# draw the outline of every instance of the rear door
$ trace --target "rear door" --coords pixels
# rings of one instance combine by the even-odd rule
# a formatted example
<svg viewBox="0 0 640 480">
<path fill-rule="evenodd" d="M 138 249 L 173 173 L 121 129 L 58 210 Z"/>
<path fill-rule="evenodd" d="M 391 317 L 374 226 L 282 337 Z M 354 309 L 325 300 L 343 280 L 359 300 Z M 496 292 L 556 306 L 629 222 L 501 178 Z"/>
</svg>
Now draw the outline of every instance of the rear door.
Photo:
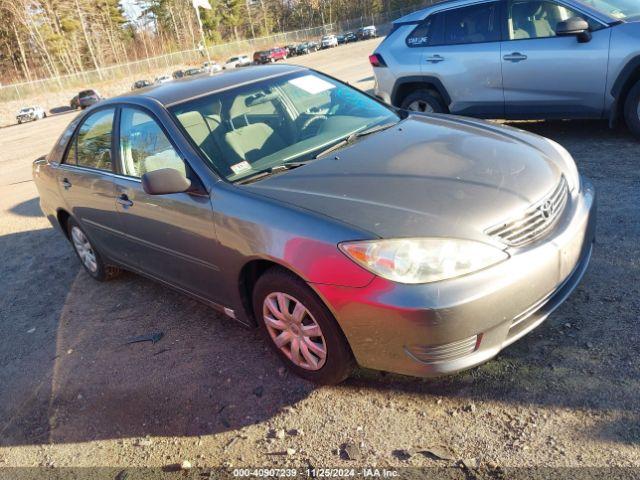
<svg viewBox="0 0 640 480">
<path fill-rule="evenodd" d="M 161 195 L 150 195 L 145 192 L 140 180 L 144 173 L 163 168 L 172 168 L 191 178 L 194 183 L 199 181 L 194 175 L 155 118 L 147 111 L 131 107 L 123 107 L 121 111 L 118 154 L 120 175 L 116 180 L 115 192 L 117 208 L 122 225 L 124 249 L 133 265 L 144 273 L 206 299 L 216 301 L 217 286 L 220 274 L 216 257 L 217 245 L 214 232 L 213 215 L 209 196 L 184 193 Z"/>
<path fill-rule="evenodd" d="M 507 3 L 507 16 L 506 39 L 501 45 L 506 118 L 543 118 L 566 117 L 599 118 L 603 115 L 610 35 L 611 29 L 581 13 L 555 2 L 547 0 L 512 0 Z M 592 38 L 588 42 L 580 43 L 575 36 L 556 36 L 555 29 L 558 22 L 578 16 L 590 23 Z"/>
<path fill-rule="evenodd" d="M 119 221 L 115 205 L 115 197 L 113 153 L 113 131 L 115 115 L 115 108 L 105 108 L 96 111 L 86 117 L 73 136 L 57 172 L 59 190 L 71 214 L 79 223 L 90 239 L 102 253 L 114 260 L 122 260 L 121 252 L 117 249 L 119 225 Z"/>
<path fill-rule="evenodd" d="M 504 98 L 502 88 L 502 78 L 500 52 L 501 29 L 500 2 L 488 1 L 442 11 L 428 17 L 408 39 L 408 44 L 415 42 L 413 46 L 421 49 L 422 72 L 423 76 L 435 77 L 443 86 L 451 99 L 450 108 L 451 113 L 489 117 L 501 117 L 504 112 Z"/>
</svg>

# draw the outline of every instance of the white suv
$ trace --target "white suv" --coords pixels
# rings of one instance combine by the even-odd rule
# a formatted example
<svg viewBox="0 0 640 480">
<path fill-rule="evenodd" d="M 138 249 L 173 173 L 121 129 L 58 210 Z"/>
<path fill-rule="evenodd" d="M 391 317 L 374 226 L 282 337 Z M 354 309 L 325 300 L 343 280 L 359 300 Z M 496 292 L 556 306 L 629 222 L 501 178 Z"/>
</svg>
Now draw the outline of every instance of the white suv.
<svg viewBox="0 0 640 480">
<path fill-rule="evenodd" d="M 445 112 L 487 118 L 529 119 L 570 118 L 604 118 L 613 123 L 622 115 L 631 130 L 640 136 L 640 3 L 636 0 L 516 0 L 454 0 L 439 3 L 397 20 L 391 32 L 370 58 L 376 80 L 375 94 L 385 102 L 407 109 L 424 112 Z"/>
</svg>

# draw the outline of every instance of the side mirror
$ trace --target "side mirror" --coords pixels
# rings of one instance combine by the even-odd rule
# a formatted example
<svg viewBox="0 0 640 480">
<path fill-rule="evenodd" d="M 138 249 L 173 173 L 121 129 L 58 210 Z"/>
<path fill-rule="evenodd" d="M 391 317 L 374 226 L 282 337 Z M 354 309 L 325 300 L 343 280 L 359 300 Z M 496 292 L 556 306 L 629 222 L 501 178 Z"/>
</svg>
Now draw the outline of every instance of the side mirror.
<svg viewBox="0 0 640 480">
<path fill-rule="evenodd" d="M 556 27 L 556 36 L 576 36 L 580 43 L 585 43 L 591 40 L 591 35 L 588 23 L 583 19 L 579 17 L 573 17 L 558 23 Z"/>
<path fill-rule="evenodd" d="M 151 195 L 160 195 L 187 192 L 191 187 L 191 181 L 187 178 L 179 171 L 172 168 L 164 168 L 145 173 L 142 177 L 142 185 L 145 192 Z"/>
</svg>

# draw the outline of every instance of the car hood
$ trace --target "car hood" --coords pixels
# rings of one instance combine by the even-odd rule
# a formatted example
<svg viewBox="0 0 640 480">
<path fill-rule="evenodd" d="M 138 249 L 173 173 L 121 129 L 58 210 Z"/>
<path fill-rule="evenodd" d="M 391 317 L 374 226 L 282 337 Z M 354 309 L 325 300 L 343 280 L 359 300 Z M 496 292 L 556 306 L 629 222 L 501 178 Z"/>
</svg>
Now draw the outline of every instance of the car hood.
<svg viewBox="0 0 640 480">
<path fill-rule="evenodd" d="M 392 128 L 361 139 L 347 147 L 302 167 L 245 186 L 253 192 L 343 221 L 381 238 L 429 236 L 446 236 L 490 241 L 483 233 L 487 228 L 519 214 L 554 188 L 561 176 L 560 166 L 552 159 L 553 153 L 539 137 L 521 131 L 479 121 L 439 116 L 411 116 Z"/>
</svg>

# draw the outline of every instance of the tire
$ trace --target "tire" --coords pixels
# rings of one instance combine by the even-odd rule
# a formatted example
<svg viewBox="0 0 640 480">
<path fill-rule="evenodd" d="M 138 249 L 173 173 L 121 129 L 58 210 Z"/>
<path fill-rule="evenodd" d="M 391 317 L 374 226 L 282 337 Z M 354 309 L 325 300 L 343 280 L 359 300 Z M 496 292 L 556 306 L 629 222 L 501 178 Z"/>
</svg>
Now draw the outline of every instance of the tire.
<svg viewBox="0 0 640 480">
<path fill-rule="evenodd" d="M 640 138 L 640 80 L 630 90 L 626 98 L 624 108 L 624 115 L 626 124 L 629 129 L 635 136 Z"/>
<path fill-rule="evenodd" d="M 439 94 L 431 90 L 417 90 L 404 98 L 401 103 L 400 107 L 405 110 L 414 111 L 420 113 L 446 113 L 446 108 Z"/>
<path fill-rule="evenodd" d="M 68 218 L 67 225 L 68 237 L 77 256 L 86 272 L 94 279 L 100 281 L 105 281 L 116 277 L 121 273 L 121 269 L 107 264 L 104 262 L 102 257 L 91 243 L 87 235 L 79 225 L 73 218 Z"/>
<path fill-rule="evenodd" d="M 349 346 L 334 317 L 323 303 L 304 281 L 287 271 L 276 267 L 265 272 L 256 282 L 253 292 L 253 306 L 257 321 L 268 342 L 290 371 L 305 379 L 318 384 L 337 384 L 346 379 L 353 370 L 355 363 Z M 292 312 L 297 306 L 302 313 L 299 317 L 300 321 L 295 320 Z M 274 339 L 279 337 L 286 340 L 280 348 Z M 299 345 L 298 349 L 295 355 L 295 345 Z M 281 314 L 290 309 L 287 315 Z"/>
</svg>

